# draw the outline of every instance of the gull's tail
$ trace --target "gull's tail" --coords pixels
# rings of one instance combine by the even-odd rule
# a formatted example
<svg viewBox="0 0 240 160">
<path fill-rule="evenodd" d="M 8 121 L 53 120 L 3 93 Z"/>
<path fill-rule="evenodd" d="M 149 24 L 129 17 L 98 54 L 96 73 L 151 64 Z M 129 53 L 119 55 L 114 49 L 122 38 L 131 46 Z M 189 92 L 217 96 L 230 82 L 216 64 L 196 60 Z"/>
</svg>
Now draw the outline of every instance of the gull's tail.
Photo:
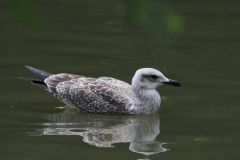
<svg viewBox="0 0 240 160">
<path fill-rule="evenodd" d="M 43 90 L 48 90 L 48 88 L 44 81 L 44 80 L 53 74 L 49 73 L 48 73 L 44 71 L 34 68 L 30 66 L 26 66 L 26 68 L 27 68 L 41 79 L 42 80 L 29 78 L 19 77 L 11 77 L 13 78 L 17 78 L 22 79 L 29 80 L 33 81 L 31 83 L 38 86 L 39 87 L 45 89 Z"/>
<path fill-rule="evenodd" d="M 47 72 L 34 68 L 30 66 L 24 66 L 27 68 L 33 73 L 41 79 L 42 80 L 44 80 L 53 74 L 50 73 L 47 73 Z"/>
</svg>

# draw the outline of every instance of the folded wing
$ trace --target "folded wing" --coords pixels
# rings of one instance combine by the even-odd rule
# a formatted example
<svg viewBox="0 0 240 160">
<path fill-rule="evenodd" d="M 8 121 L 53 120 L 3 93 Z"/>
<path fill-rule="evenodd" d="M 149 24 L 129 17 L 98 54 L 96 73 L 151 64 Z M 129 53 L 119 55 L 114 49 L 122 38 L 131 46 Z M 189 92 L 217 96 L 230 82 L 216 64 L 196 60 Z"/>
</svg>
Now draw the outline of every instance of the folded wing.
<svg viewBox="0 0 240 160">
<path fill-rule="evenodd" d="M 130 96 L 131 89 L 130 85 L 122 81 L 112 78 L 105 77 L 97 78 L 87 78 L 82 76 L 63 73 L 64 74 L 60 74 L 52 75 L 45 79 L 44 83 L 45 82 L 49 89 L 52 94 L 61 100 L 65 103 L 70 106 L 74 106 L 89 112 L 105 113 L 116 114 L 120 114 L 129 113 L 129 106 L 131 104 L 128 98 L 125 98 Z M 123 96 L 122 97 L 123 93 L 129 93 L 129 96 Z"/>
</svg>

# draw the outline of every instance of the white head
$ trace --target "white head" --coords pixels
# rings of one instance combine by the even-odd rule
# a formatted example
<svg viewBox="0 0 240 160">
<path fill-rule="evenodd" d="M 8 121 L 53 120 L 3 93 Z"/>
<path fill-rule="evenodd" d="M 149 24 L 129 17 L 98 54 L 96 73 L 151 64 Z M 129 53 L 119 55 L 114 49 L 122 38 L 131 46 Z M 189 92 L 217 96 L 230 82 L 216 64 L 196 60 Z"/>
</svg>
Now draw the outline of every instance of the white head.
<svg viewBox="0 0 240 160">
<path fill-rule="evenodd" d="M 150 90 L 155 89 L 159 86 L 164 84 L 168 84 L 176 86 L 181 86 L 180 83 L 174 80 L 169 79 L 164 76 L 161 72 L 155 69 L 151 68 L 144 68 L 137 70 L 132 80 L 132 85 L 133 89 L 143 89 Z"/>
</svg>

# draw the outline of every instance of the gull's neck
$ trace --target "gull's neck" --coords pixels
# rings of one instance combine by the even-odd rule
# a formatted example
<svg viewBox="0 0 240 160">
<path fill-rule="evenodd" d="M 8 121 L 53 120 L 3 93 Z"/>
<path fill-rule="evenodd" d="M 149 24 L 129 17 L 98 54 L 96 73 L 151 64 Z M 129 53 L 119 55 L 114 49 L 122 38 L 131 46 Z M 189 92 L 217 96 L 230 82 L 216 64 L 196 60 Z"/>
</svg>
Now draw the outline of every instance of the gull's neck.
<svg viewBox="0 0 240 160">
<path fill-rule="evenodd" d="M 135 96 L 135 98 L 137 101 L 137 102 L 134 107 L 136 114 L 150 114 L 155 112 L 159 109 L 161 101 L 159 93 L 154 89 L 144 89 L 133 85 L 132 88 L 132 90 Z"/>
</svg>

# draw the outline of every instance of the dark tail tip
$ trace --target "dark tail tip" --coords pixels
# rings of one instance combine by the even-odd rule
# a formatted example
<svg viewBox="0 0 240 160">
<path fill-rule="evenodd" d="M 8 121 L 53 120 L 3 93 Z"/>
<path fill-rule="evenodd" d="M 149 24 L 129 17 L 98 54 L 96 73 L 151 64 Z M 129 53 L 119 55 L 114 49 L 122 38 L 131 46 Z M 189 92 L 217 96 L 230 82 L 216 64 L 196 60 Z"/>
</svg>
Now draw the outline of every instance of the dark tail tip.
<svg viewBox="0 0 240 160">
<path fill-rule="evenodd" d="M 30 66 L 24 66 L 27 68 L 33 73 L 41 79 L 44 80 L 53 74 L 37 69 Z"/>
</svg>

